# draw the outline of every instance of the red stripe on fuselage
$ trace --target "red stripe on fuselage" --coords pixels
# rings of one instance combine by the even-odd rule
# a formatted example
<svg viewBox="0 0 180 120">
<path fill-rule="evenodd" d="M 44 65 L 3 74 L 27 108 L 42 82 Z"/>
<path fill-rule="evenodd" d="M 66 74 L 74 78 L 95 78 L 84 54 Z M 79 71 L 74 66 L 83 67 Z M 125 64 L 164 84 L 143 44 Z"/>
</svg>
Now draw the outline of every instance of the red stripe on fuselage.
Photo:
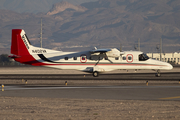
<svg viewBox="0 0 180 120">
<path fill-rule="evenodd" d="M 18 58 L 15 58 L 16 61 L 26 64 L 28 64 L 36 66 L 56 66 L 54 65 L 61 66 L 92 66 L 96 65 L 96 63 L 92 64 L 82 64 L 84 63 L 70 64 L 66 63 L 62 64 L 52 64 L 40 62 L 35 59 L 34 58 L 33 56 L 29 55 L 24 55 L 26 56 L 22 56 Z M 145 64 L 137 64 L 139 63 L 135 64 L 130 64 L 132 63 L 127 64 L 123 64 L 119 63 L 121 64 L 97 64 L 97 66 L 167 66 L 165 65 L 159 65 Z"/>
<path fill-rule="evenodd" d="M 166 66 L 164 65 L 156 65 L 142 64 L 97 64 L 99 67 L 99 65 L 104 66 L 108 65 L 109 66 L 114 65 L 112 66 L 116 65 L 123 66 L 129 65 L 127 66 Z M 82 64 L 84 63 L 80 64 L 51 64 L 44 63 L 44 65 L 57 65 L 61 66 L 62 65 L 66 66 L 67 65 L 67 66 L 72 65 L 76 66 L 76 65 L 80 66 L 78 65 L 82 66 L 84 66 L 88 65 L 86 66 L 91 65 L 97 65 L 95 63 L 93 64 Z"/>
</svg>

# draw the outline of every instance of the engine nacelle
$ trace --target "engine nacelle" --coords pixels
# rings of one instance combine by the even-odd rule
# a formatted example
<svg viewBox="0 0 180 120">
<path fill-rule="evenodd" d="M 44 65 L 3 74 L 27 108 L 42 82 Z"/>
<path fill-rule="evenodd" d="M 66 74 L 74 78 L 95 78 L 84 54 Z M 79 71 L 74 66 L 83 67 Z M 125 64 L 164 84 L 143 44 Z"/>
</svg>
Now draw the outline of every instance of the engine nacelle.
<svg viewBox="0 0 180 120">
<path fill-rule="evenodd" d="M 120 51 L 115 48 L 114 49 L 110 49 L 112 50 L 106 53 L 107 57 L 114 57 L 112 58 L 120 57 Z"/>
</svg>

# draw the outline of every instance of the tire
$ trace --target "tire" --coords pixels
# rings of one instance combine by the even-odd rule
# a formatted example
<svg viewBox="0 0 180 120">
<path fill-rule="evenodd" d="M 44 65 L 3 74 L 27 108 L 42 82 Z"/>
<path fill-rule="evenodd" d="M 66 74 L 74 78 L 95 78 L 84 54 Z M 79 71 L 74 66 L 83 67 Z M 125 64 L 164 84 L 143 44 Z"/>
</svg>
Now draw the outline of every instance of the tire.
<svg viewBox="0 0 180 120">
<path fill-rule="evenodd" d="M 160 77 L 162 75 L 160 73 L 156 73 L 155 75 L 156 77 Z"/>
<path fill-rule="evenodd" d="M 99 74 L 96 70 L 94 73 L 93 71 L 93 76 L 96 77 L 98 77 Z"/>
</svg>

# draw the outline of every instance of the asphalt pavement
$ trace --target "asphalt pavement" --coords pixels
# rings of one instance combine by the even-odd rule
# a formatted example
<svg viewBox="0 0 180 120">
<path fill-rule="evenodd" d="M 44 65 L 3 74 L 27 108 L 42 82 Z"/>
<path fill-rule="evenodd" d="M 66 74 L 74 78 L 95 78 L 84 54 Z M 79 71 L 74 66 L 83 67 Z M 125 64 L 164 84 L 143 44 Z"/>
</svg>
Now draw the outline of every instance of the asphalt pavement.
<svg viewBox="0 0 180 120">
<path fill-rule="evenodd" d="M 58 74 L 54 73 L 44 74 L 43 73 L 39 74 L 28 74 L 27 70 L 26 73 L 20 74 L 22 73 L 16 74 L 0 74 L 0 85 L 4 84 L 4 88 L 2 92 L 2 88 L 1 86 L 0 96 L 19 97 L 30 97 L 53 98 L 60 98 L 95 99 L 105 99 L 128 100 L 160 100 L 162 101 L 167 100 L 180 101 L 180 82 L 179 84 L 180 76 L 180 71 L 167 72 L 163 72 L 160 77 L 155 77 L 155 74 L 153 72 L 147 73 L 143 72 L 135 73 L 120 73 L 102 74 L 98 77 L 94 77 L 90 74 Z M 27 83 L 23 82 L 21 80 L 27 80 Z M 64 81 L 68 82 L 67 86 L 65 85 Z M 147 81 L 150 84 L 146 84 Z"/>
</svg>

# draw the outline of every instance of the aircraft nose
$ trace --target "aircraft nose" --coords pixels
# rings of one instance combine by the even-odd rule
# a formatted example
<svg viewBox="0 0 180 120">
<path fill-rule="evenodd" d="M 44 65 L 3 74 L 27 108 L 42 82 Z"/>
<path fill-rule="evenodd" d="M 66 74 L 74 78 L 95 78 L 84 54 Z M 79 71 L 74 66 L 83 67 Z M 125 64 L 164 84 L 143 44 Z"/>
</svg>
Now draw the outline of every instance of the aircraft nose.
<svg viewBox="0 0 180 120">
<path fill-rule="evenodd" d="M 169 65 L 167 65 L 169 70 L 173 69 L 173 66 L 171 64 L 167 63 Z"/>
</svg>

